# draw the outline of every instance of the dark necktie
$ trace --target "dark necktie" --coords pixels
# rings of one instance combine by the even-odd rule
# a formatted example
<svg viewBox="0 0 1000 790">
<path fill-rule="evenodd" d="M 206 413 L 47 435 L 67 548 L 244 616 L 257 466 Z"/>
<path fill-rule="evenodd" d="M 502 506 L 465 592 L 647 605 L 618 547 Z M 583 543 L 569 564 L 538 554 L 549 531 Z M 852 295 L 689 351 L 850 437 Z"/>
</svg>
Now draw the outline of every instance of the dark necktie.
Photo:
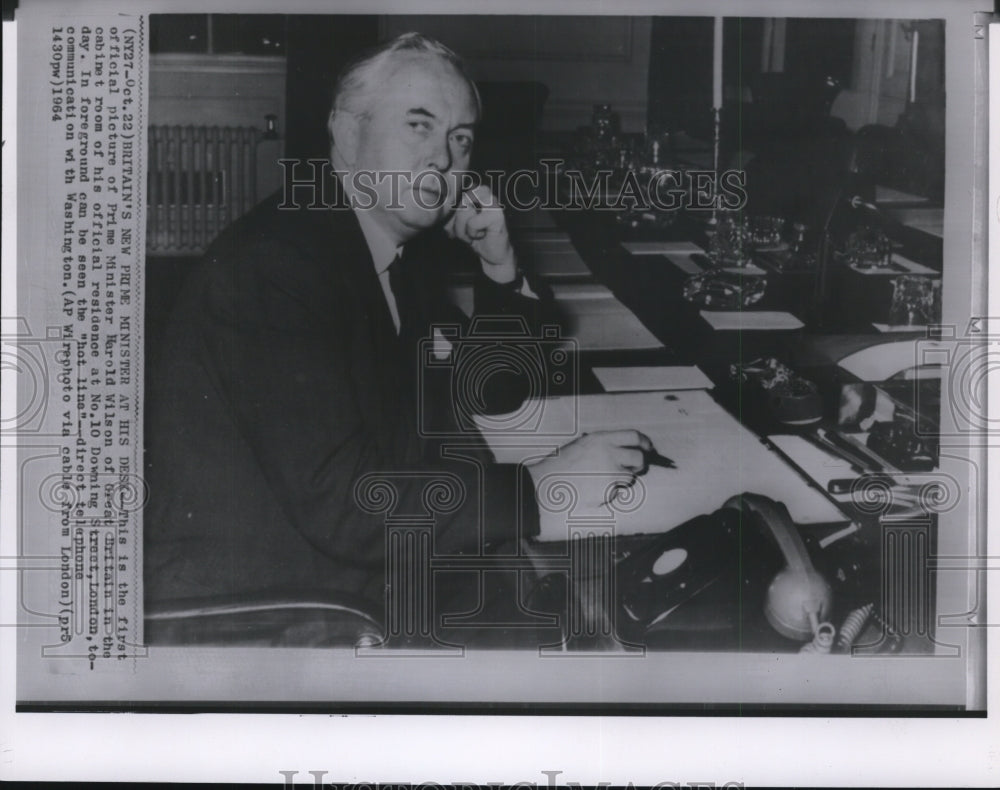
<svg viewBox="0 0 1000 790">
<path fill-rule="evenodd" d="M 419 298 L 415 288 L 411 269 L 412 261 L 407 260 L 405 247 L 389 266 L 389 284 L 395 301 L 399 324 L 397 347 L 399 354 L 399 391 L 407 403 L 405 411 L 411 413 L 410 405 L 416 397 L 419 377 L 419 335 L 421 331 L 420 308 Z"/>
<path fill-rule="evenodd" d="M 397 313 L 399 318 L 399 335 L 401 339 L 408 338 L 412 339 L 415 333 L 419 331 L 419 313 L 418 300 L 406 261 L 404 249 L 393 261 L 388 268 L 389 276 L 389 284 L 395 300 Z"/>
</svg>

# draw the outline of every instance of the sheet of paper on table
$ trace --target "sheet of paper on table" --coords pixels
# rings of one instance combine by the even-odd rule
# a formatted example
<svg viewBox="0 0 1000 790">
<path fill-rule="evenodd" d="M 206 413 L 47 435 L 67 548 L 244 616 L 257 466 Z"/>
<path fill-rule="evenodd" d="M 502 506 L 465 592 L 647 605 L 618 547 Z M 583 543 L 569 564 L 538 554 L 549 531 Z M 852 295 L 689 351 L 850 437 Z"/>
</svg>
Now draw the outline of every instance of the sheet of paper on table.
<svg viewBox="0 0 1000 790">
<path fill-rule="evenodd" d="M 917 195 L 882 185 L 876 185 L 875 190 L 875 200 L 876 204 L 883 204 L 904 203 L 908 204 L 917 203 L 925 203 L 930 200 L 926 197 Z"/>
<path fill-rule="evenodd" d="M 696 389 L 710 389 L 714 386 L 711 380 L 696 366 L 645 366 L 623 367 L 594 367 L 593 372 L 606 392 L 653 391 Z"/>
<path fill-rule="evenodd" d="M 667 260 L 683 273 L 689 275 L 695 275 L 700 274 L 704 271 L 703 267 L 692 258 L 692 254 L 704 254 L 699 251 L 696 253 L 670 253 L 666 254 Z"/>
<path fill-rule="evenodd" d="M 702 250 L 695 245 L 687 243 L 683 248 L 679 243 L 677 249 L 661 253 L 670 263 L 683 273 L 689 275 L 701 274 L 711 269 L 713 265 Z M 741 267 L 724 267 L 724 271 L 748 276 L 767 274 L 764 269 L 751 262 Z"/>
<path fill-rule="evenodd" d="M 704 252 L 701 247 L 691 241 L 630 241 L 622 243 L 622 247 L 633 255 L 665 255 L 676 254 L 687 255 Z"/>
<path fill-rule="evenodd" d="M 560 230 L 547 230 L 543 231 L 530 229 L 522 229 L 516 234 L 515 238 L 519 244 L 531 247 L 554 248 L 558 247 L 575 249 L 569 234 Z"/>
<path fill-rule="evenodd" d="M 906 226 L 943 239 L 944 229 L 944 215 L 943 208 L 892 208 L 886 209 L 886 213 Z"/>
<path fill-rule="evenodd" d="M 825 489 L 832 480 L 855 478 L 859 475 L 852 470 L 848 462 L 821 449 L 811 442 L 800 436 L 779 434 L 770 436 L 767 439 L 818 484 Z M 850 501 L 853 495 L 849 492 L 835 497 L 841 501 Z"/>
<path fill-rule="evenodd" d="M 577 300 L 616 300 L 611 290 L 605 286 L 598 283 L 587 283 L 583 284 L 552 284 L 552 292 L 555 299 L 562 302 Z"/>
<path fill-rule="evenodd" d="M 633 256 L 662 256 L 682 272 L 689 275 L 698 274 L 704 270 L 692 257 L 694 255 L 704 255 L 703 249 L 695 243 L 688 241 L 632 241 L 622 243 L 622 247 Z"/>
<path fill-rule="evenodd" d="M 767 437 L 770 442 L 823 489 L 827 490 L 832 480 L 853 481 L 851 485 L 860 485 L 858 489 L 847 488 L 843 494 L 830 494 L 837 501 L 847 504 L 856 500 L 860 502 L 877 494 L 883 488 L 869 488 L 871 484 L 859 479 L 859 475 L 852 470 L 849 463 L 821 449 L 801 436 L 780 434 Z M 909 515 L 926 517 L 918 495 L 914 497 L 912 486 L 921 487 L 929 479 L 921 475 L 909 475 L 890 470 L 891 480 L 903 488 L 895 488 L 889 499 L 893 504 L 893 518 L 902 518 Z M 867 434 L 855 434 L 861 445 L 866 443 Z"/>
<path fill-rule="evenodd" d="M 906 339 L 876 344 L 857 351 L 844 357 L 837 363 L 839 367 L 855 376 L 860 382 L 880 382 L 927 362 L 938 362 L 948 358 L 949 349 L 946 343 L 916 336 Z"/>
<path fill-rule="evenodd" d="M 915 274 L 933 276 L 940 276 L 939 272 L 931 268 L 913 261 L 898 253 L 894 252 L 892 256 L 893 266 L 883 267 L 860 267 L 855 264 L 849 264 L 850 268 L 857 273 L 866 276 L 898 276 L 902 274 Z M 905 270 L 900 272 L 900 267 Z"/>
<path fill-rule="evenodd" d="M 656 349 L 663 348 L 663 344 L 648 330 L 636 316 L 609 291 L 602 286 L 586 285 L 553 285 L 554 296 L 563 308 L 566 322 L 566 334 L 575 340 L 579 350 L 611 350 Z"/>
<path fill-rule="evenodd" d="M 517 243 L 530 260 L 532 269 L 541 276 L 547 278 L 570 277 L 589 277 L 591 272 L 569 239 L 559 234 L 538 235 L 522 237 Z"/>
<path fill-rule="evenodd" d="M 872 325 L 878 332 L 887 334 L 892 333 L 915 333 L 925 335 L 928 327 L 924 324 L 912 324 L 908 325 L 902 324 L 892 325 L 883 323 L 873 322 Z"/>
<path fill-rule="evenodd" d="M 605 394 L 529 401 L 518 414 L 538 418 L 535 426 L 511 416 L 476 420 L 498 462 L 512 463 L 533 462 L 585 432 L 632 428 L 647 434 L 659 452 L 675 461 L 676 469 L 653 467 L 636 481 L 636 500 L 620 512 L 609 505 L 608 516 L 613 521 L 616 534 L 654 533 L 667 531 L 697 516 L 715 511 L 730 497 L 745 492 L 761 493 L 785 504 L 795 522 L 803 524 L 842 523 L 848 520 L 831 501 L 811 486 L 778 455 L 718 405 L 704 389 L 672 392 Z M 564 540 L 575 513 L 550 504 L 540 505 L 541 540 Z M 543 490 L 558 479 L 565 479 L 572 486 L 572 479 L 565 476 L 541 483 Z M 521 425 L 517 432 L 502 429 L 513 424 Z"/>
<path fill-rule="evenodd" d="M 801 321 L 791 313 L 780 311 L 757 311 L 753 310 L 721 311 L 701 310 L 700 315 L 715 330 L 739 330 L 746 331 L 769 330 L 794 330 L 805 326 Z"/>
<path fill-rule="evenodd" d="M 553 293 L 564 314 L 564 335 L 575 340 L 576 348 L 583 351 L 600 350 L 657 349 L 664 346 L 641 322 L 638 318 L 605 287 L 598 284 L 585 284 L 571 285 L 557 284 L 552 287 Z M 473 288 L 469 284 L 450 287 L 451 300 L 470 318 L 473 310 Z"/>
</svg>

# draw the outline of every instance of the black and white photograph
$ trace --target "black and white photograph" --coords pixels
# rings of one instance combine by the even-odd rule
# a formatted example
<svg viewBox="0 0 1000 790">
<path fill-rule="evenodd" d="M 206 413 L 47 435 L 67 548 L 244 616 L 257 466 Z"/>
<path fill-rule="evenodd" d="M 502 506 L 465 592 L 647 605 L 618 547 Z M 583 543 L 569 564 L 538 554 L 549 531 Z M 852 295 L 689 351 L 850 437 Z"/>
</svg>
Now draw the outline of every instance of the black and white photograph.
<svg viewBox="0 0 1000 790">
<path fill-rule="evenodd" d="M 978 784 L 1000 768 L 983 744 L 996 696 L 987 679 L 996 587 L 988 544 L 990 401 L 1000 318 L 991 318 L 988 247 L 997 241 L 998 178 L 990 179 L 989 37 L 998 42 L 991 5 L 893 0 L 842 3 L 22 3 L 4 20 L 3 650 L 5 725 L 22 722 L 22 743 L 56 724 L 179 736 L 206 764 L 180 767 L 158 754 L 125 776 L 321 784 L 398 781 Z M 849 758 L 851 748 L 896 748 L 893 723 L 912 728 L 918 744 L 936 744 L 933 727 L 954 726 L 950 754 Z M 212 765 L 201 734 L 226 722 L 275 749 Z M 398 753 L 383 772 L 375 757 L 390 739 L 425 757 L 435 736 L 452 751 L 421 775 Z M 494 775 L 458 757 L 492 738 L 516 758 Z M 340 744 L 304 758 L 309 726 Z"/>
<path fill-rule="evenodd" d="M 941 324 L 945 102 L 942 21 L 597 17 L 335 17 L 151 15 L 147 213 L 144 579 L 146 643 L 456 650 L 482 644 L 572 652 L 664 650 L 934 652 L 932 578 L 896 599 L 882 593 L 887 574 L 910 575 L 935 552 L 935 510 L 959 494 L 936 477 L 939 371 L 919 358 L 928 326 Z M 680 69 L 709 53 L 699 79 Z M 592 57 L 587 76 L 565 65 Z"/>
</svg>

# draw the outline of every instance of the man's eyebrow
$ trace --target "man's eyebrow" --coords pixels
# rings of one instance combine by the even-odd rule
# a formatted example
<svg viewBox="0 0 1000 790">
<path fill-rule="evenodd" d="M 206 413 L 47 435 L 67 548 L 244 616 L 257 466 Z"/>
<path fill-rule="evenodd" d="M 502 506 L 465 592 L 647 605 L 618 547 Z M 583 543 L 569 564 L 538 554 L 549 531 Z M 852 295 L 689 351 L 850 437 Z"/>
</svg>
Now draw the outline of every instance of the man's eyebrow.
<svg viewBox="0 0 1000 790">
<path fill-rule="evenodd" d="M 407 115 L 415 115 L 428 118 L 434 120 L 438 119 L 435 114 L 423 107 L 418 107 L 407 110 Z M 465 123 L 457 124 L 453 130 L 466 129 L 474 131 L 478 125 L 479 122 L 471 121 Z"/>
</svg>

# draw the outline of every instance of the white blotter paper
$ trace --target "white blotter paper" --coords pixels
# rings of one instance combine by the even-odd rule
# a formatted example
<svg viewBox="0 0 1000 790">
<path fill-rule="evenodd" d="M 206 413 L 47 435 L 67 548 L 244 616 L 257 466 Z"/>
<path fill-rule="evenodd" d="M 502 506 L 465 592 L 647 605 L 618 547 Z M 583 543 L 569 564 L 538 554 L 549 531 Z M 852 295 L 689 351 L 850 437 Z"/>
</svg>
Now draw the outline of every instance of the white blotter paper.
<svg viewBox="0 0 1000 790">
<path fill-rule="evenodd" d="M 860 382 L 880 382 L 921 365 L 931 363 L 938 363 L 948 358 L 948 345 L 939 341 L 917 337 L 911 337 L 906 339 L 876 344 L 852 353 L 839 360 L 838 366 L 855 376 Z"/>
<path fill-rule="evenodd" d="M 903 325 L 899 324 L 893 325 L 882 323 L 873 322 L 872 325 L 878 332 L 886 334 L 891 333 L 916 333 L 926 335 L 927 329 L 927 325 L 920 325 L 916 324 L 908 325 Z"/>
<path fill-rule="evenodd" d="M 711 311 L 703 310 L 699 312 L 703 319 L 716 330 L 766 331 L 781 330 L 795 330 L 803 327 L 804 323 L 791 313 L 779 311 Z"/>
<path fill-rule="evenodd" d="M 634 255 L 667 255 L 673 253 L 688 254 L 703 252 L 702 248 L 693 242 L 685 241 L 674 242 L 666 241 L 632 241 L 621 243 L 624 249 Z"/>
<path fill-rule="evenodd" d="M 551 234 L 546 236 L 538 235 L 521 238 L 519 243 L 530 258 L 533 270 L 539 275 L 546 278 L 573 277 L 589 277 L 592 273 L 572 243 L 568 236 Z"/>
<path fill-rule="evenodd" d="M 801 436 L 777 434 L 768 437 L 769 441 L 779 449 L 817 483 L 825 488 L 832 480 L 854 478 L 858 476 L 851 468 L 848 462 L 824 451 Z M 850 492 L 837 496 L 839 500 L 850 501 L 853 495 Z"/>
<path fill-rule="evenodd" d="M 668 250 L 661 253 L 669 262 L 684 274 L 693 275 L 701 274 L 711 269 L 713 265 L 701 249 L 696 247 L 692 249 L 686 249 Z M 742 267 L 723 267 L 723 271 L 745 276 L 753 276 L 767 274 L 764 269 L 751 262 Z M 696 255 L 700 256 L 699 260 L 694 259 Z"/>
<path fill-rule="evenodd" d="M 604 350 L 663 349 L 662 343 L 648 330 L 636 316 L 615 297 L 601 298 L 591 294 L 582 294 L 578 297 L 569 297 L 561 301 L 567 318 L 566 333 L 576 341 L 577 347 L 581 351 Z"/>
<path fill-rule="evenodd" d="M 553 231 L 542 233 L 523 233 L 519 234 L 518 238 L 522 246 L 548 248 L 568 248 L 575 249 L 569 235 L 564 232 Z"/>
<path fill-rule="evenodd" d="M 896 267 L 878 267 L 864 268 L 851 263 L 849 267 L 855 272 L 864 276 L 898 276 L 902 274 L 916 274 L 932 276 L 940 276 L 939 272 L 931 268 L 913 261 L 899 254 L 894 252 L 892 256 L 893 263 L 904 268 L 902 272 Z"/>
<path fill-rule="evenodd" d="M 552 285 L 553 293 L 565 316 L 565 334 L 575 342 L 576 349 L 585 351 L 603 350 L 656 349 L 664 347 L 661 342 L 644 326 L 640 320 L 605 287 L 597 284 L 582 284 L 578 285 Z M 471 318 L 473 309 L 473 287 L 466 284 L 449 288 L 452 301 Z"/>
<path fill-rule="evenodd" d="M 652 468 L 635 483 L 636 500 L 619 510 L 614 502 L 606 509 L 617 534 L 665 532 L 697 516 L 715 511 L 730 497 L 745 492 L 759 493 L 785 503 L 794 521 L 804 524 L 842 523 L 848 520 L 832 502 L 805 482 L 787 463 L 716 403 L 703 389 L 665 393 L 623 393 L 560 398 L 528 402 L 518 415 L 530 415 L 538 422 L 534 427 L 513 415 L 477 421 L 498 463 L 532 463 L 585 432 L 632 428 L 647 434 L 659 452 L 675 461 L 677 469 Z M 558 507 L 543 494 L 555 482 L 573 483 L 569 476 L 542 482 L 540 540 L 564 540 L 575 513 L 571 502 L 561 501 Z M 515 423 L 521 427 L 515 432 L 502 429 Z"/>
</svg>

